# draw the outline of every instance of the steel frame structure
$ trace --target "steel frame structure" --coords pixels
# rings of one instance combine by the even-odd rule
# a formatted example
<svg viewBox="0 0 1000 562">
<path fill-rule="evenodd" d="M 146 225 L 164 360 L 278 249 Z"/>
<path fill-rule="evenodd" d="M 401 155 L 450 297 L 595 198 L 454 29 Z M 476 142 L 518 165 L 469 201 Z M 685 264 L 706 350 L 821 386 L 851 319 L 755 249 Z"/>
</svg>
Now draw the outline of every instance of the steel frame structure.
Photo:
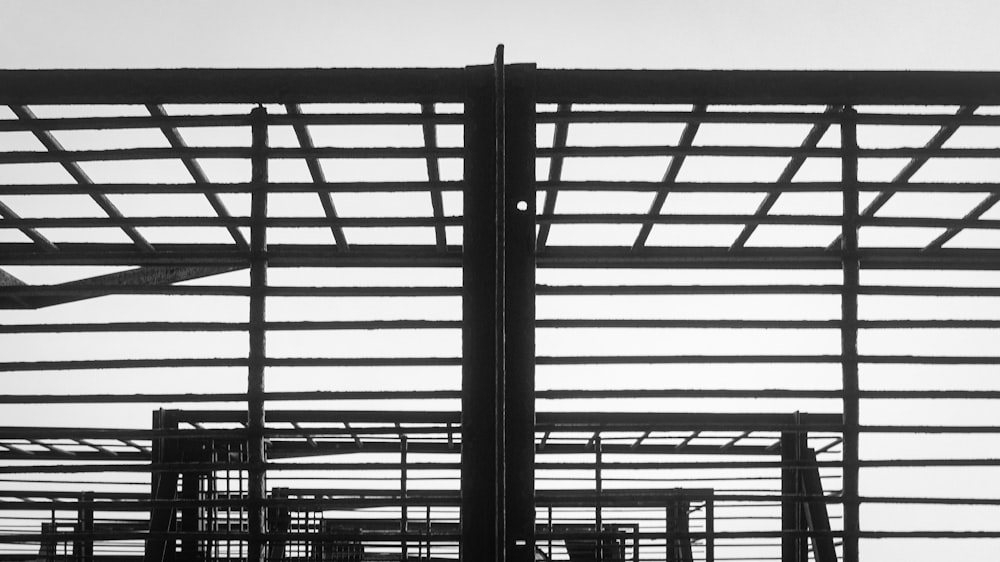
<svg viewBox="0 0 1000 562">
<path fill-rule="evenodd" d="M 0 268 L 0 307 L 28 311 L 112 295 L 209 295 L 247 298 L 246 322 L 5 323 L 1 334 L 180 331 L 240 331 L 249 336 L 247 357 L 3 361 L 0 370 L 6 378 L 34 372 L 160 368 L 231 368 L 247 370 L 246 393 L 40 394 L 4 392 L 4 404 L 246 403 L 243 414 L 175 411 L 173 423 L 142 430 L 12 426 L 0 429 L 0 457 L 4 474 L 76 472 L 118 471 L 150 473 L 154 483 L 150 495 L 101 493 L 77 497 L 58 491 L 7 492 L 1 511 L 21 497 L 20 509 L 80 509 L 79 522 L 66 540 L 126 538 L 145 540 L 145 559 L 164 560 L 193 551 L 192 541 L 212 538 L 182 511 L 198 505 L 238 505 L 246 514 L 246 529 L 229 535 L 246 542 L 245 559 L 272 560 L 267 541 L 302 539 L 267 525 L 281 505 L 344 506 L 343 497 L 283 499 L 267 492 L 267 472 L 284 468 L 275 459 L 360 450 L 461 455 L 433 468 L 401 460 L 397 469 L 446 468 L 461 472 L 461 494 L 402 491 L 377 501 L 404 506 L 392 540 L 417 543 L 421 537 L 407 525 L 408 506 L 458 508 L 442 539 L 458 545 L 465 560 L 530 560 L 535 556 L 540 506 L 551 508 L 579 500 L 573 493 L 536 492 L 536 475 L 551 467 L 596 469 L 597 494 L 581 502 L 596 508 L 594 532 L 602 532 L 602 509 L 620 502 L 642 505 L 659 492 L 602 492 L 602 456 L 631 453 L 780 454 L 782 460 L 729 462 L 730 468 L 778 468 L 781 486 L 782 527 L 770 532 L 714 532 L 710 515 L 690 539 L 778 537 L 785 562 L 809 558 L 807 540 L 832 539 L 812 549 L 813 560 L 859 560 L 859 541 L 866 538 L 1000 538 L 998 530 L 900 531 L 862 528 L 860 515 L 863 504 L 999 505 L 994 498 L 862 497 L 858 477 L 864 467 L 996 467 L 995 457 L 862 459 L 859 443 L 864 434 L 994 435 L 1000 430 L 992 424 L 862 424 L 860 407 L 866 399 L 995 400 L 996 389 L 865 390 L 858 381 L 863 365 L 997 366 L 1000 357 L 985 355 L 860 353 L 859 329 L 997 329 L 1000 319 L 872 319 L 858 314 L 864 296 L 1000 297 L 1000 286 L 863 284 L 865 270 L 1000 271 L 1000 247 L 958 247 L 948 243 L 964 232 L 997 230 L 998 220 L 983 218 L 1000 198 L 999 181 L 911 181 L 929 161 L 1000 159 L 1000 147 L 951 147 L 947 142 L 959 128 L 1000 126 L 1000 115 L 976 113 L 979 106 L 1000 105 L 1000 74 L 935 72 L 744 72 L 547 70 L 504 63 L 501 48 L 493 65 L 451 69 L 0 71 L 0 100 L 17 118 L 0 121 L 0 132 L 31 133 L 46 150 L 0 152 L 0 165 L 59 165 L 74 183 L 3 183 L 0 194 L 10 196 L 85 195 L 103 209 L 102 217 L 22 217 L 0 199 L 0 228 L 22 233 L 26 242 L 0 242 L 0 266 L 120 266 L 122 271 L 59 284 L 31 284 Z M 838 332 L 840 353 L 536 355 L 536 329 L 615 328 L 827 329 Z M 536 390 L 536 367 L 637 365 L 837 365 L 842 379 L 838 388 Z M 827 295 L 840 301 L 836 319 L 543 319 L 536 312 L 537 297 L 603 295 Z M 275 357 L 268 354 L 265 334 L 281 330 L 461 328 L 461 357 Z M 461 367 L 461 390 L 392 393 L 373 391 L 267 391 L 264 371 L 282 367 L 367 367 Z M 264 310 L 271 297 L 314 296 L 461 296 L 462 320 L 275 321 Z M 613 414 L 535 412 L 538 399 L 656 398 L 782 398 L 831 400 L 840 404 L 835 414 Z M 550 269 L 840 270 L 840 282 L 825 284 L 549 284 L 536 282 L 536 271 Z M 462 267 L 462 286 L 291 287 L 269 284 L 269 270 L 302 267 Z M 675 145 L 568 145 L 567 128 L 576 123 L 672 123 L 684 128 Z M 423 147 L 319 147 L 310 136 L 310 125 L 418 125 L 424 133 Z M 460 399 L 462 412 L 420 415 L 391 412 L 268 411 L 268 401 L 403 399 Z M 807 125 L 810 133 L 797 146 L 698 145 L 698 128 L 714 123 Z M 685 160 L 703 157 L 781 158 L 787 163 L 775 181 L 689 181 L 681 178 Z M 329 182 L 321 160 L 404 158 L 426 162 L 427 181 Z M 433 208 L 430 216 L 341 217 L 331 194 L 426 192 Z M 568 159 L 670 157 L 661 180 L 566 180 L 561 175 Z M 177 159 L 191 175 L 190 183 L 102 183 L 87 176 L 87 162 Z M 115 208 L 115 194 L 203 194 L 215 216 L 131 217 Z M 878 212 L 897 194 L 969 193 L 985 195 L 960 218 L 884 216 Z M 58 143 L 59 131 L 160 129 L 170 147 L 71 150 Z M 766 193 L 753 213 L 664 214 L 664 204 L 674 193 Z M 625 191 L 654 195 L 644 213 L 558 213 L 558 194 Z M 243 470 L 247 488 L 235 500 L 176 497 L 188 472 Z M 738 225 L 739 235 L 722 248 L 649 243 L 658 225 Z M 638 235 L 626 245 L 559 245 L 551 242 L 560 225 L 635 225 Z M 836 238 L 821 247 L 755 246 L 747 243 L 762 226 L 837 228 Z M 165 455 L 170 439 L 235 439 L 241 458 L 185 464 Z M 859 126 L 933 126 L 935 134 L 921 147 L 860 147 Z M 837 215 L 775 214 L 770 211 L 784 193 L 837 193 L 843 206 Z M 145 116 L 37 117 L 31 106 L 128 103 L 148 108 Z M 930 242 L 903 248 L 867 246 L 858 241 L 863 228 L 938 229 Z M 422 227 L 434 229 L 433 243 L 356 244 L 348 229 Z M 227 126 L 250 128 L 250 146 L 187 146 L 178 129 Z M 152 243 L 144 233 L 152 227 L 213 227 L 227 230 L 228 243 Z M 405 103 L 421 105 L 421 113 L 308 114 L 300 103 Z M 149 529 L 103 531 L 92 510 L 98 504 L 151 512 Z M 293 193 L 319 194 L 323 216 L 287 217 L 269 215 L 268 197 Z M 211 182 L 199 162 L 226 158 L 250 161 L 249 182 Z M 118 229 L 128 243 L 53 241 L 48 232 L 66 228 Z M 335 243 L 269 243 L 268 232 L 278 229 L 328 228 Z M 163 106 L 194 103 L 256 105 L 245 115 L 178 115 Z M 843 490 L 817 498 L 798 472 L 814 467 L 839 473 Z M 304 159 L 311 183 L 269 181 L 269 164 L 282 159 Z M 839 181 L 795 181 L 796 174 L 810 157 L 839 162 Z M 887 182 L 860 179 L 859 160 L 904 159 L 903 167 Z M 816 527 L 808 502 L 842 507 L 842 527 Z M 177 284 L 244 269 L 250 272 L 245 287 Z M 855 110 L 867 106 L 958 105 L 957 113 Z M 435 125 L 462 125 L 462 147 L 437 146 Z M 578 109 L 585 104 L 689 104 L 691 109 Z M 445 158 L 463 158 L 463 180 L 442 181 L 438 165 Z M 269 127 L 293 128 L 298 147 L 269 146 Z M 222 199 L 226 194 L 249 194 L 250 215 L 232 214 Z M 594 461 L 545 463 L 542 454 L 595 453 Z M 442 196 L 461 193 L 462 216 L 445 215 Z M 583 444 L 558 444 L 558 433 L 590 432 Z M 729 431 L 722 445 L 696 441 L 704 431 Z M 4 542 L 40 542 L 41 533 L 9 533 Z M 632 445 L 613 442 L 615 431 L 641 432 Z M 653 443 L 652 433 L 685 432 L 669 444 Z M 436 113 L 434 104 L 463 103 L 462 113 Z M 538 125 L 552 126 L 551 146 L 535 138 Z M 536 158 L 549 159 L 547 178 L 536 181 Z M 76 462 L 75 467 L 21 464 L 30 460 Z M 835 148 L 819 143 L 832 128 L 840 129 Z M 448 239 L 447 228 L 462 228 L 461 244 Z M 764 111 L 706 107 L 763 105 Z M 817 113 L 782 106 L 823 105 Z M 866 207 L 858 204 L 861 191 L 875 194 Z M 343 423 L 310 431 L 308 423 Z M 285 113 L 270 113 L 263 104 L 279 104 Z M 93 543 L 77 555 L 93 560 Z M 744 444 L 764 431 L 766 443 Z"/>
</svg>

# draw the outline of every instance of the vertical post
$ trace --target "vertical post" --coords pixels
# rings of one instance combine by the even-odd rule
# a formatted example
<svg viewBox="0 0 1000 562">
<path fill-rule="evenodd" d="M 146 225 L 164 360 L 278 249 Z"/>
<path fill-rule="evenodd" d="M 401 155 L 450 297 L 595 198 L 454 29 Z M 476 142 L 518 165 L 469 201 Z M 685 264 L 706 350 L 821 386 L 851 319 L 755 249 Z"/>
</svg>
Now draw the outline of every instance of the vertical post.
<svg viewBox="0 0 1000 562">
<path fill-rule="evenodd" d="M 714 493 L 706 498 L 705 509 L 705 527 L 706 531 L 705 546 L 705 562 L 715 562 L 714 541 L 715 534 L 714 519 Z"/>
<path fill-rule="evenodd" d="M 798 553 L 799 536 L 797 498 L 798 469 L 795 465 L 797 449 L 797 441 L 794 432 L 782 432 L 780 437 L 781 467 L 781 531 L 781 562 L 799 562 Z"/>
<path fill-rule="evenodd" d="M 248 519 L 249 529 L 248 562 L 263 562 L 266 553 L 265 544 L 265 447 L 264 436 L 265 414 L 264 394 L 265 388 L 265 296 L 268 269 L 266 228 L 268 167 L 267 154 L 267 112 L 261 105 L 252 110 L 250 116 L 252 133 L 251 180 L 251 229 L 249 335 L 249 365 L 247 399 L 248 416 L 247 420 L 248 482 Z"/>
<path fill-rule="evenodd" d="M 602 537 L 603 517 L 603 502 L 602 445 L 600 434 L 599 432 L 594 436 L 595 456 L 595 529 L 599 547 L 599 552 L 603 554 L 603 546 L 604 542 Z M 603 555 L 599 553 L 599 559 L 603 559 Z"/>
<path fill-rule="evenodd" d="M 679 500 L 677 496 L 669 498 L 666 508 L 665 520 L 666 524 L 665 529 L 666 556 L 665 558 L 666 562 L 680 562 L 678 558 L 679 550 L 678 546 L 677 529 L 678 523 L 677 508 Z"/>
<path fill-rule="evenodd" d="M 74 543 L 74 557 L 77 562 L 94 562 L 94 523 L 93 492 L 84 492 L 80 494 L 78 510 L 76 530 L 81 536 Z"/>
<path fill-rule="evenodd" d="M 782 551 L 782 562 L 805 562 L 808 558 L 808 542 L 804 534 L 807 526 L 801 468 L 803 450 L 806 445 L 805 436 L 796 431 L 781 432 L 780 445 L 782 468 L 782 535 L 781 539 Z"/>
<path fill-rule="evenodd" d="M 210 473 L 184 472 L 181 476 L 181 499 L 188 503 L 181 510 L 180 529 L 182 533 L 181 540 L 181 547 L 182 559 L 186 561 L 198 560 L 199 555 L 198 549 L 199 539 L 194 536 L 199 530 L 199 506 L 195 503 L 199 498 L 199 489 L 201 480 L 210 478 Z M 188 443 L 183 446 L 185 461 L 192 462 L 204 462 L 208 460 L 202 453 L 203 448 L 197 443 Z"/>
<path fill-rule="evenodd" d="M 268 516 L 267 525 L 269 533 L 283 535 L 279 538 L 272 538 L 267 545 L 267 562 L 283 562 L 287 540 L 285 536 L 289 533 L 291 521 L 291 514 L 289 510 L 288 496 L 288 488 L 274 488 L 272 492 L 272 499 L 276 500 L 278 503 L 267 510 Z"/>
<path fill-rule="evenodd" d="M 534 523 L 534 258 L 535 217 L 534 168 L 535 133 L 533 65 L 504 66 L 501 45 L 493 67 L 469 67 L 465 115 L 465 169 L 463 275 L 463 338 L 461 554 L 462 560 L 528 561 L 533 559 Z"/>
<path fill-rule="evenodd" d="M 842 343 L 842 368 L 844 435 L 843 458 L 843 495 L 844 527 L 843 556 L 844 562 L 857 562 L 859 533 L 859 386 L 857 340 L 859 270 L 858 227 L 859 204 L 858 195 L 858 178 L 857 113 L 852 107 L 846 106 L 843 111 L 841 126 L 843 213 L 841 244 L 843 278 L 841 339 Z"/>
<path fill-rule="evenodd" d="M 535 271 L 536 224 L 535 159 L 536 142 L 534 65 L 512 65 L 507 74 L 506 117 L 505 212 L 510 215 L 505 221 L 505 264 L 506 276 L 504 300 L 506 323 L 504 330 L 506 387 L 504 407 L 507 503 L 504 508 L 510 533 L 507 546 L 514 549 L 511 561 L 526 562 L 534 560 L 535 509 L 534 465 L 535 439 Z"/>
<path fill-rule="evenodd" d="M 548 560 L 552 560 L 553 542 L 553 533 L 554 529 L 553 522 L 553 507 L 550 503 L 547 508 L 547 530 L 548 534 L 547 547 L 547 556 Z"/>
<path fill-rule="evenodd" d="M 690 507 L 690 501 L 682 497 L 677 501 L 677 523 L 676 525 L 679 535 L 677 543 L 678 549 L 678 556 L 682 562 L 693 562 L 693 556 L 690 526 L 690 517 L 689 513 Z"/>
<path fill-rule="evenodd" d="M 39 562 L 55 562 L 57 554 L 57 541 L 56 537 L 58 532 L 57 526 L 54 520 L 55 511 L 52 511 L 52 522 L 43 522 L 41 525 L 41 532 L 39 553 L 38 558 Z"/>
<path fill-rule="evenodd" d="M 167 535 L 175 528 L 176 512 L 170 501 L 176 499 L 178 476 L 177 470 L 164 470 L 163 464 L 179 462 L 178 445 L 179 438 L 159 436 L 152 440 L 151 476 L 151 499 L 154 503 L 150 510 L 149 535 L 146 540 L 144 560 L 148 562 L 160 562 L 174 559 L 176 544 L 174 539 Z M 174 411 L 157 410 L 152 413 L 152 426 L 154 430 L 176 430 L 178 425 Z"/>
<path fill-rule="evenodd" d="M 407 460 L 408 447 L 406 435 L 401 435 L 400 446 L 400 493 L 401 505 L 400 509 L 401 555 L 401 560 L 406 561 L 408 554 L 408 544 L 405 536 L 408 529 L 408 503 L 407 499 L 408 491 L 408 477 Z"/>
</svg>

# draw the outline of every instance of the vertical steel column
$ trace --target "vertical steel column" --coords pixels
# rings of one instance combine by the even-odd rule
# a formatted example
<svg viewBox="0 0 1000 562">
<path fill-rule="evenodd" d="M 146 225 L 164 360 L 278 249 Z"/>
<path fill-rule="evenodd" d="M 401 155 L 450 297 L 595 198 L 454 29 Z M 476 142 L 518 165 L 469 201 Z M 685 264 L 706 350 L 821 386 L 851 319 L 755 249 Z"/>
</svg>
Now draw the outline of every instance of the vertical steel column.
<svg viewBox="0 0 1000 562">
<path fill-rule="evenodd" d="M 603 454 L 601 438 L 599 432 L 594 436 L 595 458 L 595 531 L 599 540 L 599 544 L 603 544 L 602 534 L 603 520 L 603 476 L 602 472 Z"/>
<path fill-rule="evenodd" d="M 151 477 L 151 499 L 154 505 L 150 508 L 149 533 L 145 545 L 144 560 L 148 562 L 162 562 L 175 559 L 176 539 L 170 535 L 176 526 L 176 511 L 172 503 L 176 498 L 179 473 L 175 470 L 163 470 L 164 465 L 179 462 L 180 443 L 178 437 L 157 436 L 152 440 Z M 157 431 L 176 430 L 178 426 L 176 412 L 161 409 L 152 412 L 152 428 Z"/>
<path fill-rule="evenodd" d="M 407 467 L 408 459 L 408 446 L 406 434 L 401 434 L 400 447 L 400 510 L 401 556 L 401 560 L 407 560 L 408 554 L 408 543 L 406 537 L 408 529 L 408 471 Z"/>
<path fill-rule="evenodd" d="M 706 499 L 705 506 L 705 531 L 706 535 L 705 542 L 705 562 L 715 562 L 714 539 L 715 535 L 714 518 L 714 493 Z"/>
<path fill-rule="evenodd" d="M 264 394 L 265 388 L 265 295 L 267 284 L 267 192 L 268 170 L 267 151 L 268 135 L 266 110 L 259 105 L 250 113 L 252 132 L 250 295 L 249 318 L 249 365 L 247 399 L 248 416 L 247 420 L 248 482 L 248 517 L 249 531 L 248 562 L 262 562 L 265 558 L 265 470 L 264 466 L 266 461 L 264 436 L 265 414 Z"/>
<path fill-rule="evenodd" d="M 78 562 L 94 562 L 94 511 L 93 502 L 94 496 L 93 492 L 88 491 L 80 493 L 76 530 L 80 537 L 74 541 L 73 551 L 74 559 Z"/>
<path fill-rule="evenodd" d="M 859 270 L 858 229 L 859 202 L 858 195 L 858 175 L 857 114 L 851 106 L 845 106 L 841 121 L 842 174 L 843 208 L 841 245 L 843 272 L 842 315 L 842 368 L 844 433 L 843 452 L 843 495 L 844 527 L 843 562 L 858 562 L 859 514 L 859 386 L 857 340 Z"/>
<path fill-rule="evenodd" d="M 201 482 L 211 479 L 211 472 L 184 472 L 181 476 L 181 490 L 180 497 L 186 504 L 180 509 L 181 559 L 186 561 L 197 560 L 199 555 L 199 539 L 195 536 L 200 529 L 199 524 L 199 491 Z M 183 461 L 188 462 L 210 462 L 210 458 L 204 454 L 205 449 L 202 444 L 196 441 L 182 444 Z"/>
<path fill-rule="evenodd" d="M 481 562 L 529 561 L 533 559 L 534 527 L 534 295 L 535 194 L 534 189 L 535 126 L 534 65 L 504 66 L 501 45 L 493 67 L 468 67 L 468 88 L 465 110 L 465 167 L 463 285 L 463 341 L 461 555 L 463 560 Z"/>
<path fill-rule="evenodd" d="M 268 562 L 280 562 L 285 559 L 284 555 L 287 543 L 286 535 L 290 532 L 291 516 L 288 499 L 288 488 L 273 488 L 272 493 L 272 499 L 282 502 L 267 509 L 267 524 L 268 532 L 284 536 L 280 538 L 273 538 L 267 542 L 267 556 Z"/>
<path fill-rule="evenodd" d="M 783 533 L 781 538 L 782 552 L 782 562 L 806 562 L 808 558 L 808 539 L 803 533 L 807 530 L 806 507 L 802 482 L 802 453 L 807 445 L 806 436 L 797 431 L 786 431 L 781 433 L 780 442 L 782 469 L 782 527 Z"/>
</svg>

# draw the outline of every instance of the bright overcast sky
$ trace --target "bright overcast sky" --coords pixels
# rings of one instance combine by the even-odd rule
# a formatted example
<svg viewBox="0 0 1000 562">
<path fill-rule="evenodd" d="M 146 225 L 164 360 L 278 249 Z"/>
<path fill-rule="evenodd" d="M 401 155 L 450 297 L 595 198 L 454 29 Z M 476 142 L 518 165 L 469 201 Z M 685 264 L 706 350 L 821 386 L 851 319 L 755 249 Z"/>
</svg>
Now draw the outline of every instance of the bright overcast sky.
<svg viewBox="0 0 1000 562">
<path fill-rule="evenodd" d="M 613 68 L 666 68 L 885 69 L 1000 70 L 999 3 L 993 0 L 883 0 L 813 1 L 794 0 L 608 1 L 529 1 L 283 0 L 146 1 L 142 0 L 3 0 L 3 16 L 0 20 L 0 68 L 195 67 L 325 67 L 460 66 L 490 62 L 495 44 L 506 43 L 508 62 L 536 62 L 542 67 Z"/>
</svg>

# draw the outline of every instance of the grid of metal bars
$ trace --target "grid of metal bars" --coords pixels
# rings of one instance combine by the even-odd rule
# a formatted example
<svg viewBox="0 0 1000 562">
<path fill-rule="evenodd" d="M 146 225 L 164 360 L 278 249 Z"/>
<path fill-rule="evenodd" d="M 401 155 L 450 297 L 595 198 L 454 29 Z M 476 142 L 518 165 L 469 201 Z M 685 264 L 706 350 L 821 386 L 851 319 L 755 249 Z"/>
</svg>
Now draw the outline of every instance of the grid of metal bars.
<svg viewBox="0 0 1000 562">
<path fill-rule="evenodd" d="M 511 533 L 531 533 L 536 550 L 510 547 L 514 558 L 672 560 L 856 560 L 996 549 L 997 449 L 995 329 L 1000 325 L 1000 219 L 993 208 L 1000 198 L 1000 76 L 970 73 L 860 73 L 552 71 L 500 64 L 492 69 L 440 70 L 2 72 L 0 83 L 0 293 L 4 414 L 0 423 L 0 556 L 6 559 L 457 559 L 470 506 L 469 469 L 488 468 L 461 456 L 463 426 L 475 412 L 462 385 L 459 330 L 469 327 L 469 278 L 458 279 L 471 262 L 463 230 L 488 217 L 464 216 L 470 190 L 485 189 L 482 146 L 502 138 L 499 170 L 535 172 L 537 199 L 507 210 L 513 230 L 522 212 L 534 218 L 533 250 L 506 258 L 516 274 L 523 254 L 533 261 L 534 426 L 517 440 L 535 444 L 530 466 L 512 453 L 510 471 L 530 470 L 534 521 L 511 521 Z M 519 90 L 492 89 L 505 71 Z M 503 358 L 525 360 L 516 347 Z"/>
</svg>

